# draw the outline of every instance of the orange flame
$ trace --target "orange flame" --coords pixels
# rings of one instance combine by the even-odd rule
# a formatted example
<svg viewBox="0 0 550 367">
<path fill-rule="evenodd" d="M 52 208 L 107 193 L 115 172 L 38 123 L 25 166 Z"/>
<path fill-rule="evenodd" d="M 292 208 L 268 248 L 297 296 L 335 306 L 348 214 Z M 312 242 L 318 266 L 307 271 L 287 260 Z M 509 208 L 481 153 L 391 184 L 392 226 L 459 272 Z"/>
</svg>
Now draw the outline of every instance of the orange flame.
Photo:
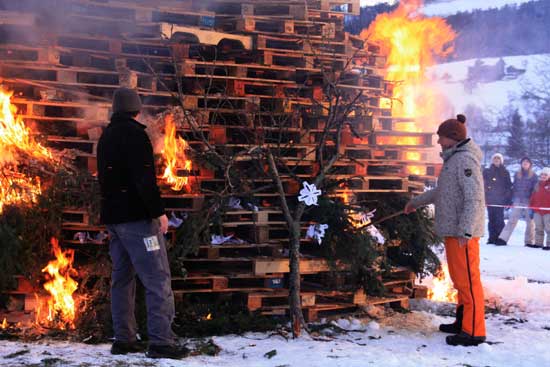
<svg viewBox="0 0 550 367">
<path fill-rule="evenodd" d="M 408 152 L 404 152 L 405 158 L 405 160 L 416 161 L 420 161 L 421 159 L 421 154 L 420 152 L 406 151 Z"/>
<path fill-rule="evenodd" d="M 364 227 L 367 223 L 365 221 L 364 213 L 356 211 L 352 209 L 346 210 L 350 224 L 355 228 L 360 228 Z M 344 188 L 344 191 L 337 196 L 341 197 L 344 204 L 349 205 L 351 202 L 353 196 L 353 192 L 347 187 L 343 184 L 341 184 L 340 187 Z"/>
<path fill-rule="evenodd" d="M 376 136 L 376 144 L 379 145 L 421 145 L 425 144 L 424 142 L 424 138 L 420 136 Z"/>
<path fill-rule="evenodd" d="M 22 151 L 31 156 L 38 159 L 51 159 L 52 155 L 50 151 L 34 140 L 29 130 L 23 122 L 23 118 L 17 112 L 17 107 L 10 103 L 13 92 L 5 91 L 0 85 L 0 144 L 1 160 L 6 162 L 6 158 L 13 158 L 14 153 L 18 150 Z"/>
<path fill-rule="evenodd" d="M 189 147 L 186 141 L 180 137 L 176 137 L 176 127 L 172 115 L 168 115 L 166 118 L 164 145 L 163 155 L 166 163 L 166 167 L 162 178 L 166 180 L 167 184 L 171 185 L 171 190 L 178 191 L 189 185 L 189 177 L 183 177 L 177 175 L 178 164 L 184 163 L 182 168 L 187 171 L 190 171 L 192 167 L 192 161 L 188 159 L 185 152 Z"/>
<path fill-rule="evenodd" d="M 1 325 L 1 329 L 3 330 L 7 329 L 8 325 L 7 320 L 8 319 L 4 318 L 2 323 Z"/>
<path fill-rule="evenodd" d="M 29 129 L 24 124 L 21 115 L 17 114 L 17 108 L 11 103 L 11 99 L 13 92 L 6 91 L 0 85 L 0 167 L 2 175 L 0 177 L 0 213 L 2 213 L 4 206 L 22 203 L 36 202 L 37 198 L 41 193 L 41 186 L 39 177 L 31 178 L 17 170 L 18 158 L 21 154 L 39 160 L 52 160 L 52 154 L 49 150 L 34 140 Z"/>
<path fill-rule="evenodd" d="M 433 279 L 432 288 L 428 290 L 428 299 L 435 301 L 456 303 L 458 299 L 457 292 L 452 283 L 450 279 L 449 269 L 447 264 L 443 264 L 441 270 Z"/>
<path fill-rule="evenodd" d="M 427 171 L 427 169 L 425 166 L 415 165 L 409 165 L 406 167 L 408 175 L 409 174 L 416 175 L 426 175 Z"/>
<path fill-rule="evenodd" d="M 341 197 L 344 204 L 349 205 L 351 201 L 351 196 L 354 194 L 343 184 L 341 184 L 338 186 L 344 188 L 344 190 L 339 196 Z"/>
<path fill-rule="evenodd" d="M 378 15 L 369 28 L 361 33 L 361 38 L 380 44 L 383 53 L 388 54 L 387 63 L 387 79 L 395 83 L 394 97 L 399 103 L 391 103 L 392 115 L 397 116 L 415 118 L 422 116 L 433 117 L 436 104 L 436 97 L 432 87 L 426 88 L 426 80 L 424 72 L 427 67 L 434 65 L 434 57 L 445 57 L 454 51 L 452 43 L 457 35 L 442 17 L 427 18 L 417 12 L 422 5 L 422 0 L 402 0 L 398 8 L 393 12 Z M 414 124 L 402 124 L 397 127 L 405 131 L 420 131 Z M 388 108 L 389 101 L 383 98 L 380 103 L 382 108 Z"/>
<path fill-rule="evenodd" d="M 48 301 L 48 313 L 47 320 L 51 325 L 62 329 L 69 328 L 73 329 L 76 314 L 75 301 L 72 294 L 77 290 L 78 283 L 70 277 L 78 274 L 73 267 L 74 254 L 74 250 L 71 249 L 63 251 L 59 246 L 57 239 L 53 238 L 51 240 L 52 249 L 56 259 L 49 262 L 47 266 L 41 271 L 48 274 L 49 281 L 44 284 L 44 288 L 49 292 L 51 296 Z"/>
</svg>

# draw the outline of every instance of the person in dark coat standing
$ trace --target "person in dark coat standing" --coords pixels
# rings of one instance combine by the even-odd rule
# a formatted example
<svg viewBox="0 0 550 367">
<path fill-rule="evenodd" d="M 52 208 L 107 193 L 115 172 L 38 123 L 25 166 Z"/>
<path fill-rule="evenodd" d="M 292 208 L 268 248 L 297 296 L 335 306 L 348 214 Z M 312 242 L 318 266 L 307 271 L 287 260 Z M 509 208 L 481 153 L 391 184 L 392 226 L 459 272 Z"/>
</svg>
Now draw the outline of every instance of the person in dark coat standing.
<svg viewBox="0 0 550 367">
<path fill-rule="evenodd" d="M 534 221 L 529 216 L 529 209 L 525 209 L 529 206 L 530 199 L 533 192 L 538 181 L 538 177 L 534 172 L 532 168 L 532 162 L 527 156 L 520 160 L 521 168 L 514 176 L 513 189 L 513 199 L 512 208 L 509 219 L 499 236 L 495 244 L 499 246 L 506 246 L 520 218 L 523 216 L 526 221 L 526 226 L 524 238 L 525 247 L 533 247 L 535 240 L 535 230 Z"/>
<path fill-rule="evenodd" d="M 491 160 L 491 166 L 483 171 L 485 195 L 488 213 L 488 227 L 489 233 L 488 244 L 496 244 L 499 235 L 505 226 L 504 215 L 504 207 L 493 207 L 490 205 L 497 205 L 502 206 L 511 204 L 512 194 L 512 184 L 509 172 L 504 166 L 504 159 L 501 153 L 495 153 Z"/>
<path fill-rule="evenodd" d="M 135 308 L 136 274 L 145 288 L 147 311 L 147 329 L 149 340 L 147 355 L 152 358 L 171 358 L 178 359 L 186 356 L 188 350 L 177 345 L 171 327 L 175 312 L 174 298 L 171 286 L 171 277 L 164 235 L 168 229 L 168 219 L 164 211 L 159 189 L 157 185 L 152 144 L 145 131 L 146 126 L 135 120 L 141 109 L 141 101 L 135 90 L 120 88 L 114 92 L 111 121 L 98 141 L 97 154 L 98 174 L 101 196 L 101 220 L 107 227 L 110 237 L 110 253 L 112 261 L 111 306 L 115 341 L 110 349 L 112 354 L 126 354 L 141 351 L 141 346 L 136 342 L 137 328 L 135 317 Z"/>
</svg>

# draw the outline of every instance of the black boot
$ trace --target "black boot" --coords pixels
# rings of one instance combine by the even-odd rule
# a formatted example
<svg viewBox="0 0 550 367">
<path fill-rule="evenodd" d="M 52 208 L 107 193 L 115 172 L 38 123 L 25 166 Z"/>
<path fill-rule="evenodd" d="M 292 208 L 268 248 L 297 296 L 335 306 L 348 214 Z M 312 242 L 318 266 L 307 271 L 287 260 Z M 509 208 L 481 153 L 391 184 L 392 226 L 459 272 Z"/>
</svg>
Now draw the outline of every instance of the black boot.
<svg viewBox="0 0 550 367">
<path fill-rule="evenodd" d="M 507 242 L 500 238 L 499 238 L 495 241 L 495 245 L 498 246 L 506 246 L 507 244 Z"/>
<path fill-rule="evenodd" d="M 146 353 L 147 357 L 152 358 L 160 358 L 179 359 L 186 358 L 189 354 L 189 349 L 184 346 L 170 345 L 150 345 Z"/>
<path fill-rule="evenodd" d="M 124 355 L 130 353 L 139 353 L 145 351 L 145 346 L 138 342 L 129 342 L 115 341 L 112 345 L 111 350 L 111 354 L 116 355 Z"/>
<path fill-rule="evenodd" d="M 477 346 L 482 343 L 486 341 L 486 337 L 482 336 L 472 336 L 464 332 L 460 332 L 459 334 L 446 337 L 446 343 L 453 346 Z"/>
<path fill-rule="evenodd" d="M 450 324 L 441 324 L 439 325 L 439 329 L 441 332 L 453 334 L 457 334 L 461 332 L 462 328 L 462 323 L 463 317 L 464 307 L 465 306 L 461 305 L 457 307 L 456 315 L 456 319 L 454 323 Z"/>
</svg>

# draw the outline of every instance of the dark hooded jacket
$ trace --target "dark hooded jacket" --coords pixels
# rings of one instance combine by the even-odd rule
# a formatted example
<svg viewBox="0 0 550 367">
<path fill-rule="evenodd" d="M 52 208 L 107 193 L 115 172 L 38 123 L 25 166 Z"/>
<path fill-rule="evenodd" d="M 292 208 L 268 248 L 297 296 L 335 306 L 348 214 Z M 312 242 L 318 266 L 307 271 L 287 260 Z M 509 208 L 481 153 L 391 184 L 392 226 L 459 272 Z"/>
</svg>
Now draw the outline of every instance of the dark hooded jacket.
<svg viewBox="0 0 550 367">
<path fill-rule="evenodd" d="M 538 181 L 537 175 L 536 175 L 531 168 L 527 171 L 520 169 L 516 174 L 514 178 L 513 189 L 513 199 L 514 203 L 519 204 L 528 204 L 531 196 L 533 192 Z"/>
<path fill-rule="evenodd" d="M 164 214 L 164 209 L 156 179 L 156 172 L 154 164 L 153 148 L 149 138 L 145 131 L 146 126 L 123 114 L 113 114 L 111 121 L 100 138 L 97 149 L 98 176 L 101 194 L 101 221 L 105 224 L 116 224 L 156 218 Z"/>
<path fill-rule="evenodd" d="M 491 163 L 491 166 L 483 171 L 484 186 L 485 192 L 486 204 L 491 205 L 510 205 L 512 200 L 512 182 L 508 171 L 502 164 L 498 167 Z"/>
</svg>

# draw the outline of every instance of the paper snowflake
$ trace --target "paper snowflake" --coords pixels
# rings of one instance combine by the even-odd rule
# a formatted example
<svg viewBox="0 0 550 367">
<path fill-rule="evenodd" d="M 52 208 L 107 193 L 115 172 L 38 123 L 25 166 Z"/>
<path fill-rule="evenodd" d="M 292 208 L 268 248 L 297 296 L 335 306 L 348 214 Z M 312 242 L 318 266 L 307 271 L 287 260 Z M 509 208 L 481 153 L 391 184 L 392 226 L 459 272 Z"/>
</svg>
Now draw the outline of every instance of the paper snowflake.
<svg viewBox="0 0 550 367">
<path fill-rule="evenodd" d="M 385 243 L 385 239 L 383 235 L 380 232 L 374 225 L 371 225 L 366 228 L 366 229 L 370 236 L 377 240 L 377 241 L 379 244 L 383 244 Z"/>
<path fill-rule="evenodd" d="M 322 192 L 318 189 L 316 188 L 315 184 L 310 184 L 304 180 L 303 184 L 303 188 L 304 187 L 300 192 L 300 197 L 299 195 L 298 199 L 300 202 L 304 202 L 307 206 L 316 205 L 318 205 L 318 196 L 320 196 Z"/>
<path fill-rule="evenodd" d="M 369 212 L 365 212 L 361 213 L 360 218 L 360 223 L 362 226 L 366 226 L 370 224 L 372 222 L 371 220 L 374 216 L 375 211 L 376 213 L 376 209 L 373 210 Z"/>
<path fill-rule="evenodd" d="M 322 242 L 323 237 L 324 239 L 326 229 L 328 229 L 328 224 L 313 224 L 308 227 L 306 234 L 306 238 L 311 238 L 315 240 L 320 246 Z"/>
</svg>

